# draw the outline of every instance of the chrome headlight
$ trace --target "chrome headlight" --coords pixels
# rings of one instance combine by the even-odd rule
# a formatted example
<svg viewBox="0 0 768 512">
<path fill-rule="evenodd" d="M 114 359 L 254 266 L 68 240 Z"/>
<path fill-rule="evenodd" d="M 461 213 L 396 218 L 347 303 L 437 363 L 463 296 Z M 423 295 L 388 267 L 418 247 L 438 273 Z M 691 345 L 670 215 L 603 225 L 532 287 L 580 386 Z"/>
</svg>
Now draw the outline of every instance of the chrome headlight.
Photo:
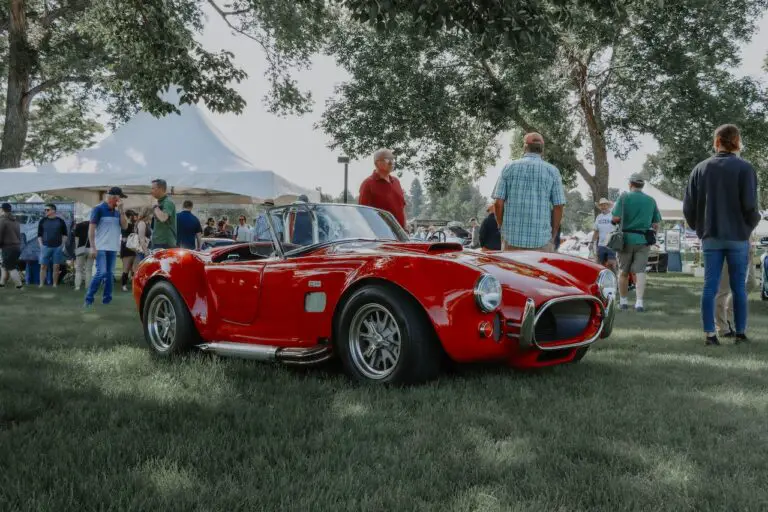
<svg viewBox="0 0 768 512">
<path fill-rule="evenodd" d="M 475 286 L 474 293 L 475 299 L 478 306 L 482 311 L 488 313 L 496 311 L 501 305 L 502 295 L 502 289 L 498 280 L 493 276 L 489 274 L 484 274 L 478 281 Z"/>
<path fill-rule="evenodd" d="M 597 282 L 598 287 L 601 297 L 605 300 L 612 296 L 615 297 L 617 290 L 617 279 L 615 274 L 609 269 L 605 269 L 600 272 Z"/>
</svg>

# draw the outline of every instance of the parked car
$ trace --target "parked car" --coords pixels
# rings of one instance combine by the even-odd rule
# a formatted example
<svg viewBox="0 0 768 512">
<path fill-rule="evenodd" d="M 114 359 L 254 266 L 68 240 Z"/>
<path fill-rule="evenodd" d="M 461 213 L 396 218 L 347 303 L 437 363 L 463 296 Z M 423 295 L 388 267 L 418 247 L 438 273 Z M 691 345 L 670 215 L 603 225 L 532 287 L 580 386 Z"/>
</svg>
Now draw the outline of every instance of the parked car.
<svg viewBox="0 0 768 512">
<path fill-rule="evenodd" d="M 460 244 L 412 242 L 390 213 L 363 206 L 302 203 L 271 209 L 272 241 L 213 248 L 209 253 L 171 249 L 160 251 L 142 261 L 133 282 L 133 293 L 148 346 L 160 357 L 170 357 L 196 348 L 215 354 L 302 365 L 339 358 L 350 378 L 379 383 L 414 383 L 437 377 L 446 358 L 456 362 L 499 361 L 517 368 L 535 368 L 580 361 L 593 343 L 610 335 L 615 317 L 615 274 L 587 260 L 561 255 L 524 251 L 513 253 L 483 253 L 464 250 Z M 304 244 L 291 243 L 293 227 L 302 216 L 311 223 L 311 238 Z"/>
</svg>

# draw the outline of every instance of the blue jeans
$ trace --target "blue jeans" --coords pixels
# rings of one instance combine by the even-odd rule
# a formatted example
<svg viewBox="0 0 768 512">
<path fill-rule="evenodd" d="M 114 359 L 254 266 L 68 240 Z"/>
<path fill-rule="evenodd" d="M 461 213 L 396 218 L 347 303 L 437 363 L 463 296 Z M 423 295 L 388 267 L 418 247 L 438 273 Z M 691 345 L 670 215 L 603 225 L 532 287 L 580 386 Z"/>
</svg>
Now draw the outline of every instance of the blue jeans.
<svg viewBox="0 0 768 512">
<path fill-rule="evenodd" d="M 112 301 L 113 278 L 116 261 L 118 253 L 115 251 L 107 251 L 99 250 L 95 259 L 96 265 L 96 272 L 92 278 L 85 299 L 85 304 L 93 304 L 95 296 L 103 280 L 104 283 L 103 304 L 108 304 Z"/>
<path fill-rule="evenodd" d="M 724 260 L 728 263 L 729 278 L 733 299 L 733 305 L 735 328 L 735 333 L 742 334 L 746 332 L 748 306 L 746 288 L 746 279 L 749 261 L 749 241 L 731 241 L 707 238 L 702 241 L 702 247 L 704 255 L 705 279 L 701 302 L 701 311 L 703 327 L 706 333 L 716 333 L 715 322 L 715 297 L 718 292 Z"/>
</svg>

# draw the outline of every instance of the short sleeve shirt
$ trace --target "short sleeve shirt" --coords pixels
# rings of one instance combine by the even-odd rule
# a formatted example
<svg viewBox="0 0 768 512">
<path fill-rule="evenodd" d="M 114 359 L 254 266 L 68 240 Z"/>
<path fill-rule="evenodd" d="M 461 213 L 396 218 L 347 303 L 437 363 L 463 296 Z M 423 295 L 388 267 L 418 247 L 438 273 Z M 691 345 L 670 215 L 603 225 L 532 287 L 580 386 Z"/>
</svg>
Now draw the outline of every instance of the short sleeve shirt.
<svg viewBox="0 0 768 512">
<path fill-rule="evenodd" d="M 160 222 L 155 216 L 153 224 L 152 243 L 167 245 L 173 247 L 177 246 L 177 221 L 175 204 L 167 195 L 158 200 L 158 204 L 164 213 L 168 215 L 168 219 L 164 222 Z"/>
<path fill-rule="evenodd" d="M 95 249 L 102 251 L 112 251 L 116 252 L 120 250 L 121 238 L 120 214 L 118 210 L 110 208 L 106 202 L 103 202 L 91 210 L 90 223 L 96 225 L 95 236 Z"/>
<path fill-rule="evenodd" d="M 190 249 L 195 249 L 197 234 L 202 232 L 202 227 L 198 218 L 190 211 L 184 210 L 177 215 L 178 241 L 179 247 Z"/>
<path fill-rule="evenodd" d="M 496 184 L 492 197 L 505 202 L 501 234 L 505 242 L 514 247 L 536 249 L 544 246 L 552 240 L 551 212 L 554 206 L 563 205 L 567 202 L 559 169 L 544 161 L 539 154 L 527 153 L 520 159 L 509 163 L 503 170 Z"/>
<path fill-rule="evenodd" d="M 634 190 L 620 196 L 615 205 L 612 214 L 615 217 L 623 218 L 622 230 L 626 231 L 628 230 L 645 232 L 652 229 L 652 224 L 659 223 L 662 219 L 655 200 L 640 190 Z M 625 233 L 624 240 L 627 245 L 646 245 L 645 235 L 638 233 Z"/>
<path fill-rule="evenodd" d="M 605 247 L 607 242 L 607 237 L 609 233 L 613 231 L 614 227 L 612 223 L 612 215 L 609 213 L 601 214 L 596 217 L 594 225 L 594 230 L 598 232 L 598 245 Z"/>
<path fill-rule="evenodd" d="M 75 227 L 74 234 L 77 239 L 77 247 L 90 247 L 89 240 L 88 241 L 89 233 L 89 226 L 90 222 L 85 221 L 78 223 Z"/>
<path fill-rule="evenodd" d="M 405 215 L 405 195 L 399 180 L 394 176 L 390 175 L 388 180 L 381 178 L 374 170 L 373 174 L 364 180 L 360 187 L 360 191 L 359 204 L 376 208 L 390 212 L 395 218 L 401 226 L 405 227 L 406 222 Z"/>
</svg>

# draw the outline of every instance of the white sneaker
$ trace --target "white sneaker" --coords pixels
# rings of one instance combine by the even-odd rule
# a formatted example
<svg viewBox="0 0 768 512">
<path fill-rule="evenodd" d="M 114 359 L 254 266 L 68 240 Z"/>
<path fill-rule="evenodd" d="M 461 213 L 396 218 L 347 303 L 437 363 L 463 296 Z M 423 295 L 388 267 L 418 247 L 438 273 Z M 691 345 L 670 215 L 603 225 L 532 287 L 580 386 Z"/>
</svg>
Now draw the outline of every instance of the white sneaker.
<svg viewBox="0 0 768 512">
<path fill-rule="evenodd" d="M 123 292 L 127 292 L 128 290 L 129 289 L 125 286 L 122 286 L 122 290 Z"/>
</svg>

